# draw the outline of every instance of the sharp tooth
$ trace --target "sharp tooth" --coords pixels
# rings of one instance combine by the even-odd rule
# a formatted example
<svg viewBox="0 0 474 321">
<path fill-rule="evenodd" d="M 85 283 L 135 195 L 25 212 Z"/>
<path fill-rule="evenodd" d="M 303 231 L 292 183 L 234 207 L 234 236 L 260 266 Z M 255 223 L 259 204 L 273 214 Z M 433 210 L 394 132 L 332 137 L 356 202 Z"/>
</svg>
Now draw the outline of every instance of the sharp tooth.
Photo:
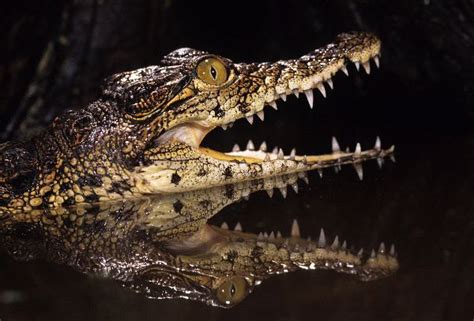
<svg viewBox="0 0 474 321">
<path fill-rule="evenodd" d="M 379 58 L 378 56 L 374 56 L 373 59 L 377 68 L 380 68 L 380 63 Z"/>
<path fill-rule="evenodd" d="M 356 146 L 354 154 L 357 156 L 360 156 L 361 152 L 361 147 L 360 143 L 357 143 Z"/>
<path fill-rule="evenodd" d="M 234 228 L 234 231 L 242 231 L 242 226 L 240 222 L 238 222 Z"/>
<path fill-rule="evenodd" d="M 266 162 L 270 161 L 270 156 L 267 152 L 264 159 L 265 163 Z"/>
<path fill-rule="evenodd" d="M 382 158 L 377 158 L 377 161 L 376 159 L 379 169 L 382 169 L 382 167 L 384 163 L 384 159 Z"/>
<path fill-rule="evenodd" d="M 363 180 L 363 168 L 361 163 L 356 163 L 353 165 L 356 172 L 358 176 L 361 181 Z"/>
<path fill-rule="evenodd" d="M 323 171 L 320 167 L 318 170 L 318 173 L 321 179 L 323 176 Z"/>
<path fill-rule="evenodd" d="M 275 235 L 273 231 L 269 234 L 269 239 L 272 240 L 276 239 L 275 238 Z"/>
<path fill-rule="evenodd" d="M 396 159 L 393 153 L 392 155 L 391 153 L 390 158 L 393 163 L 397 162 L 396 161 Z"/>
<path fill-rule="evenodd" d="M 367 61 L 363 63 L 362 64 L 364 69 L 367 74 L 370 74 L 370 60 Z"/>
<path fill-rule="evenodd" d="M 299 97 L 299 91 L 298 90 L 294 90 L 293 93 L 298 99 Z"/>
<path fill-rule="evenodd" d="M 277 158 L 281 160 L 284 159 L 284 154 L 282 149 L 280 148 L 278 151 L 278 153 Z"/>
<path fill-rule="evenodd" d="M 344 240 L 341 247 L 344 251 L 345 250 L 347 249 L 347 242 Z"/>
<path fill-rule="evenodd" d="M 246 149 L 252 151 L 256 150 L 255 149 L 254 142 L 253 144 L 252 140 L 249 140 L 247 144 L 247 145 Z"/>
<path fill-rule="evenodd" d="M 232 122 L 228 124 L 228 127 L 231 128 L 232 128 L 232 127 L 234 123 L 235 122 Z"/>
<path fill-rule="evenodd" d="M 264 236 L 262 232 L 260 232 L 257 237 L 258 242 L 259 241 L 263 241 L 264 240 Z"/>
<path fill-rule="evenodd" d="M 223 124 L 225 125 L 221 125 L 221 126 L 223 130 L 227 130 L 228 126 L 227 124 Z"/>
<path fill-rule="evenodd" d="M 287 190 L 286 186 L 284 187 L 279 188 L 280 191 L 284 199 L 286 199 L 287 195 Z"/>
<path fill-rule="evenodd" d="M 372 259 L 376 257 L 376 254 L 373 248 L 370 255 L 370 259 L 371 257 Z"/>
<path fill-rule="evenodd" d="M 362 248 L 358 251 L 357 255 L 358 257 L 362 257 L 362 256 L 364 252 L 363 248 Z"/>
<path fill-rule="evenodd" d="M 269 197 L 272 198 L 274 193 L 274 190 L 272 189 L 266 189 L 266 191 Z"/>
<path fill-rule="evenodd" d="M 326 81 L 330 88 L 333 89 L 334 89 L 334 85 L 332 79 L 330 78 L 328 79 L 326 80 L 328 81 Z"/>
<path fill-rule="evenodd" d="M 376 140 L 374 147 L 375 150 L 381 150 L 381 141 L 379 135 L 378 137 L 377 135 Z"/>
<path fill-rule="evenodd" d="M 360 63 L 358 62 L 354 62 L 355 66 L 357 70 L 358 72 L 360 68 Z"/>
<path fill-rule="evenodd" d="M 257 115 L 261 121 L 264 121 L 264 111 L 262 110 L 258 112 L 257 111 Z"/>
<path fill-rule="evenodd" d="M 276 237 L 278 238 L 282 238 L 282 233 L 279 231 L 277 231 Z"/>
<path fill-rule="evenodd" d="M 286 102 L 287 98 L 287 95 L 285 94 L 281 94 L 280 96 L 282 100 Z"/>
<path fill-rule="evenodd" d="M 318 89 L 321 93 L 323 97 L 326 97 L 326 91 L 323 83 L 321 82 L 317 84 L 317 87 Z"/>
<path fill-rule="evenodd" d="M 272 151 L 272 154 L 276 154 L 274 155 L 278 154 L 278 148 L 279 147 L 275 146 Z"/>
<path fill-rule="evenodd" d="M 340 151 L 340 147 L 337 141 L 336 137 L 333 136 L 332 139 L 332 152 L 335 153 L 339 153 Z"/>
<path fill-rule="evenodd" d="M 293 148 L 290 153 L 290 158 L 291 160 L 295 160 L 296 153 L 296 149 L 294 148 Z"/>
<path fill-rule="evenodd" d="M 313 107 L 313 103 L 314 99 L 313 96 L 313 92 L 310 88 L 309 90 L 304 91 L 305 94 L 308 102 L 310 106 L 311 110 Z"/>
<path fill-rule="evenodd" d="M 269 236 L 267 232 L 264 232 L 263 235 L 264 239 L 268 239 Z"/>
<path fill-rule="evenodd" d="M 254 121 L 253 116 L 254 115 L 251 115 L 246 117 L 247 121 L 251 124 L 253 124 L 253 119 Z"/>
<path fill-rule="evenodd" d="M 228 230 L 229 228 L 227 223 L 225 222 L 224 221 L 221 225 L 221 229 L 224 229 Z"/>
<path fill-rule="evenodd" d="M 326 239 L 325 234 L 323 228 L 321 228 L 319 237 L 318 242 L 318 247 L 322 248 L 325 247 L 326 247 Z"/>
<path fill-rule="evenodd" d="M 385 254 L 386 249 L 385 248 L 385 244 L 382 242 L 379 247 L 378 253 L 383 254 Z"/>
<path fill-rule="evenodd" d="M 308 177 L 307 172 L 300 172 L 298 175 L 298 177 L 304 181 L 307 185 L 309 185 L 309 181 Z"/>
<path fill-rule="evenodd" d="M 341 69 L 347 77 L 348 75 L 349 77 L 349 73 L 346 66 L 344 64 L 341 68 Z"/>
<path fill-rule="evenodd" d="M 236 152 L 240 151 L 240 148 L 238 144 L 235 144 L 232 149 L 232 152 Z"/>
<path fill-rule="evenodd" d="M 269 103 L 270 106 L 276 110 L 278 110 L 277 104 L 276 101 L 273 101 Z"/>
<path fill-rule="evenodd" d="M 298 184 L 296 183 L 295 183 L 291 184 L 291 185 L 296 194 L 298 193 Z"/>
<path fill-rule="evenodd" d="M 395 256 L 396 254 L 395 247 L 393 243 L 390 248 L 390 251 L 389 252 L 391 256 Z"/>
<path fill-rule="evenodd" d="M 331 246 L 332 249 L 335 250 L 339 248 L 339 241 L 338 236 L 336 236 Z"/>
<path fill-rule="evenodd" d="M 299 225 L 296 219 L 294 219 L 292 223 L 291 230 L 291 236 L 294 237 L 300 237 L 300 230 Z"/>
<path fill-rule="evenodd" d="M 267 151 L 267 145 L 265 141 L 263 141 L 260 146 L 259 149 L 259 150 L 263 151 Z"/>
</svg>

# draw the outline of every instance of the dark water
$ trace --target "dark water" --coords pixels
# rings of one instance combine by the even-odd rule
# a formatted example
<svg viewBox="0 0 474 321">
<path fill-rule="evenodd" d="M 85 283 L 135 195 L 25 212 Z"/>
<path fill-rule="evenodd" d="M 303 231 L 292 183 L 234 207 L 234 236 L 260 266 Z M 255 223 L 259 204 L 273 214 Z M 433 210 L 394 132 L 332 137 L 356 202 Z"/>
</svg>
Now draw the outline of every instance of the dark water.
<svg viewBox="0 0 474 321">
<path fill-rule="evenodd" d="M 42 126 L 64 109 L 80 106 L 94 100 L 100 79 L 112 73 L 158 62 L 162 54 L 181 46 L 192 46 L 222 54 L 237 61 L 260 61 L 296 57 L 334 38 L 337 33 L 350 30 L 368 30 L 380 36 L 383 42 L 382 68 L 368 76 L 350 71 L 353 77 L 336 76 L 335 89 L 324 102 L 316 95 L 316 110 L 310 111 L 303 98 L 299 101 L 292 97 L 279 111 L 266 112 L 264 124 L 258 121 L 251 127 L 245 122 L 239 122 L 224 134 L 219 130 L 210 134 L 204 143 L 220 150 L 229 149 L 237 141 L 242 147 L 250 137 L 257 143 L 266 140 L 271 147 L 277 144 L 287 151 L 294 147 L 302 153 L 328 152 L 331 136 L 337 136 L 341 145 L 353 148 L 359 140 L 364 148 L 372 147 L 376 135 L 380 135 L 384 146 L 396 144 L 396 164 L 388 161 L 380 171 L 374 161 L 364 165 L 364 181 L 359 181 L 353 169 L 347 166 L 338 174 L 328 169 L 321 180 L 317 173 L 310 173 L 310 185 L 301 184 L 297 195 L 289 188 L 286 200 L 277 191 L 271 200 L 263 190 L 251 195 L 249 200 L 231 204 L 210 220 L 210 224 L 220 225 L 225 220 L 231 227 L 241 221 L 245 232 L 280 230 L 288 235 L 293 218 L 299 219 L 302 236 L 316 238 L 322 226 L 329 238 L 339 235 L 358 248 L 372 249 L 382 242 L 396 244 L 400 270 L 388 278 L 364 283 L 351 276 L 329 271 L 299 271 L 269 278 L 253 291 L 243 302 L 228 310 L 186 300 L 152 300 L 122 287 L 115 281 L 78 272 L 74 268 L 43 261 L 17 262 L 3 251 L 0 257 L 0 320 L 273 320 L 472 320 L 474 316 L 474 132 L 472 50 L 474 41 L 472 1 L 405 1 L 280 1 L 244 2 L 242 7 L 223 13 L 220 5 L 174 1 L 136 4 L 123 0 L 98 4 L 93 1 L 73 5 L 66 0 L 59 6 L 34 7 L 27 1 L 7 15 L 8 47 L 1 59 L 7 67 L 0 69 L 3 90 L 0 125 L 5 137 L 20 136 Z M 70 47 L 58 49 L 44 80 L 33 77 L 48 42 L 64 32 L 71 40 Z M 26 89 L 31 82 L 44 89 L 35 97 L 26 99 Z M 61 27 L 61 18 L 72 8 L 73 13 L 65 31 Z M 8 131 L 8 125 L 16 116 L 18 123 Z M 234 23 L 222 25 L 223 16 Z"/>
</svg>

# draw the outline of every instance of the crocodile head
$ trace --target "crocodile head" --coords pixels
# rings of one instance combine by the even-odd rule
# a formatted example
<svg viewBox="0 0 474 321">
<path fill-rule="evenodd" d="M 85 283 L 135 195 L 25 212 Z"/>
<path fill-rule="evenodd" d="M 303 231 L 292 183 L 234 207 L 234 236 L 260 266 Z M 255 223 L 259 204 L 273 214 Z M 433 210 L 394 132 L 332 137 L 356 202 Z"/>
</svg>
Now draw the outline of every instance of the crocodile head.
<svg viewBox="0 0 474 321">
<path fill-rule="evenodd" d="M 394 149 L 382 150 L 379 138 L 373 148 L 363 151 L 359 143 L 353 152 L 341 151 L 335 138 L 333 142 L 333 153 L 325 155 L 296 155 L 295 150 L 285 156 L 281 149 L 268 152 L 264 143 L 257 151 L 250 140 L 246 150 L 235 149 L 229 152 L 221 152 L 200 146 L 203 138 L 217 127 L 227 127 L 239 119 L 245 119 L 252 123 L 254 114 L 263 119 L 265 106 L 276 108 L 277 99 L 285 100 L 288 94 L 305 93 L 311 108 L 313 104 L 313 89 L 317 89 L 325 96 L 325 85 L 332 87 L 331 77 L 340 70 L 346 73 L 348 64 L 362 65 L 369 73 L 371 58 L 378 66 L 381 45 L 378 38 L 369 33 L 346 33 L 340 35 L 331 43 L 297 59 L 278 61 L 274 63 L 234 63 L 227 58 L 188 48 L 178 49 L 165 56 L 161 64 L 115 75 L 106 81 L 101 98 L 83 109 L 67 112 L 56 118 L 46 134 L 34 139 L 35 148 L 29 155 L 36 161 L 33 172 L 23 177 L 0 177 L 1 194 L 0 202 L 11 208 L 26 210 L 47 205 L 52 207 L 138 196 L 153 193 L 184 191 L 303 171 L 353 163 L 362 179 L 361 161 L 374 158 L 382 159 Z M 0 152 L 0 168 L 13 165 L 6 152 Z M 19 189 L 14 186 L 25 180 L 34 185 Z M 10 172 L 19 173 L 14 167 Z"/>
</svg>

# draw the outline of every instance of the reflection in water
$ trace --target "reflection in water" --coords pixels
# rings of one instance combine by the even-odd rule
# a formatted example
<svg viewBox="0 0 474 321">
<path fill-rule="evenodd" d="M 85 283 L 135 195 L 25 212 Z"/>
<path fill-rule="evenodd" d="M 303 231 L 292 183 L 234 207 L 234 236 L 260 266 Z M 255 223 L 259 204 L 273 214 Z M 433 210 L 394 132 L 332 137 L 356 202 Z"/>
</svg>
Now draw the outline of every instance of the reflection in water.
<svg viewBox="0 0 474 321">
<path fill-rule="evenodd" d="M 51 262 L 69 265 L 81 272 L 97 274 L 120 281 L 124 286 L 151 298 L 186 298 L 217 306 L 228 307 L 237 304 L 264 280 L 271 276 L 301 269 L 329 269 L 354 275 L 363 280 L 372 280 L 390 275 L 399 268 L 393 249 L 385 249 L 383 243 L 377 253 L 352 253 L 343 239 L 326 240 L 323 231 L 317 241 L 300 239 L 298 222 L 293 223 L 291 236 L 285 237 L 278 233 L 256 235 L 243 232 L 239 226 L 233 231 L 228 229 L 226 223 L 220 228 L 206 224 L 208 220 L 226 206 L 247 197 L 251 193 L 264 189 L 271 192 L 273 188 L 286 189 L 287 184 L 295 186 L 298 175 L 247 182 L 185 193 L 85 206 L 71 209 L 53 209 L 46 212 L 37 211 L 1 218 L 0 241 L 11 256 L 18 260 L 44 259 Z"/>
</svg>

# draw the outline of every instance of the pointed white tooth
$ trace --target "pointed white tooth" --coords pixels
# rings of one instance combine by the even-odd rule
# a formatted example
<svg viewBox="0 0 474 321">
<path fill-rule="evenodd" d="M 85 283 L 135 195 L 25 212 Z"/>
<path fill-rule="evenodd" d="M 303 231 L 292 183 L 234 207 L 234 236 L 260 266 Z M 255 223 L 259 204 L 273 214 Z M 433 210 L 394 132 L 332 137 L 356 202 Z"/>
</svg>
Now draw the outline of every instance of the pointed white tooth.
<svg viewBox="0 0 474 321">
<path fill-rule="evenodd" d="M 299 91 L 298 90 L 294 90 L 293 93 L 298 99 L 299 97 Z"/>
<path fill-rule="evenodd" d="M 234 231 L 242 231 L 242 226 L 240 222 L 238 222 L 234 228 Z"/>
<path fill-rule="evenodd" d="M 311 109 L 313 108 L 313 100 L 314 102 L 313 92 L 310 88 L 309 90 L 305 90 L 304 92 L 306 96 L 306 97 Z"/>
<path fill-rule="evenodd" d="M 284 187 L 279 188 L 280 191 L 284 199 L 286 199 L 287 195 L 287 190 L 286 186 Z"/>
<path fill-rule="evenodd" d="M 246 117 L 247 121 L 251 124 L 253 124 L 253 119 L 254 121 L 253 116 L 254 115 L 251 115 Z"/>
<path fill-rule="evenodd" d="M 235 152 L 240 151 L 240 148 L 238 144 L 235 144 L 232 149 L 232 152 Z"/>
<path fill-rule="evenodd" d="M 266 191 L 269 197 L 272 198 L 274 193 L 274 190 L 272 189 L 266 189 Z"/>
<path fill-rule="evenodd" d="M 253 144 L 252 140 L 249 140 L 247 144 L 247 145 L 246 149 L 252 151 L 256 150 L 255 149 L 254 142 Z"/>
<path fill-rule="evenodd" d="M 263 141 L 260 146 L 259 149 L 260 150 L 266 152 L 267 150 L 267 145 L 265 141 Z"/>
<path fill-rule="evenodd" d="M 357 143 L 356 146 L 354 154 L 357 156 L 358 156 L 360 155 L 362 150 L 361 151 L 361 147 L 360 143 Z"/>
<path fill-rule="evenodd" d="M 376 254 L 373 248 L 370 255 L 370 258 L 375 258 L 376 256 Z"/>
<path fill-rule="evenodd" d="M 395 247 L 393 243 L 390 248 L 390 251 L 389 252 L 391 256 L 395 256 L 396 254 Z"/>
<path fill-rule="evenodd" d="M 333 136 L 332 139 L 332 152 L 335 153 L 339 153 L 340 151 L 340 147 L 336 138 L 336 137 Z"/>
<path fill-rule="evenodd" d="M 221 125 L 221 126 L 223 130 L 227 130 L 228 126 L 227 124 L 225 124 Z"/>
<path fill-rule="evenodd" d="M 309 185 L 309 181 L 308 177 L 307 172 L 300 172 L 298 175 L 300 179 L 301 179 L 308 185 Z"/>
<path fill-rule="evenodd" d="M 277 104 L 276 101 L 273 101 L 269 103 L 270 106 L 276 110 L 278 110 Z"/>
<path fill-rule="evenodd" d="M 293 148 L 290 153 L 290 158 L 291 160 L 295 160 L 296 154 L 296 150 L 297 149 Z"/>
<path fill-rule="evenodd" d="M 282 233 L 279 231 L 277 231 L 276 237 L 278 238 L 282 238 Z"/>
<path fill-rule="evenodd" d="M 346 240 L 344 240 L 341 247 L 344 251 L 345 250 L 347 249 L 347 244 Z"/>
<path fill-rule="evenodd" d="M 380 68 L 380 61 L 378 56 L 374 56 L 373 59 L 377 68 Z"/>
<path fill-rule="evenodd" d="M 264 111 L 262 110 L 258 112 L 257 113 L 258 118 L 262 121 L 264 121 Z"/>
<path fill-rule="evenodd" d="M 319 237 L 318 242 L 318 247 L 322 248 L 325 247 L 326 247 L 326 239 L 325 235 L 324 230 L 325 229 L 321 228 Z"/>
<path fill-rule="evenodd" d="M 384 163 L 384 159 L 382 158 L 377 158 L 377 161 L 376 159 L 379 169 L 382 169 Z"/>
<path fill-rule="evenodd" d="M 264 240 L 264 236 L 262 232 L 260 232 L 257 237 L 258 242 L 259 241 L 263 241 Z"/>
<path fill-rule="evenodd" d="M 347 77 L 348 75 L 349 77 L 349 73 L 346 66 L 344 64 L 341 68 L 341 69 Z"/>
<path fill-rule="evenodd" d="M 276 154 L 274 155 L 278 154 L 278 148 L 279 147 L 275 146 L 272 151 L 272 154 Z"/>
<path fill-rule="evenodd" d="M 338 249 L 339 247 L 339 241 L 338 236 L 336 236 L 331 246 L 332 249 Z"/>
<path fill-rule="evenodd" d="M 356 172 L 358 176 L 361 181 L 363 180 L 363 167 L 361 163 L 356 163 L 353 165 Z"/>
<path fill-rule="evenodd" d="M 265 155 L 264 161 L 266 162 L 270 161 L 270 156 L 267 152 Z"/>
<path fill-rule="evenodd" d="M 276 239 L 275 238 L 275 235 L 273 231 L 269 234 L 269 239 L 272 240 Z"/>
<path fill-rule="evenodd" d="M 280 96 L 282 100 L 286 102 L 287 98 L 287 95 L 285 94 L 281 94 Z"/>
<path fill-rule="evenodd" d="M 291 184 L 291 185 L 296 194 L 298 193 L 298 184 L 296 183 L 295 183 Z"/>
<path fill-rule="evenodd" d="M 381 150 L 381 140 L 379 136 L 378 137 L 377 135 L 376 140 L 374 147 L 375 150 Z"/>
<path fill-rule="evenodd" d="M 370 74 L 370 60 L 367 61 L 363 63 L 362 64 L 364 69 L 367 74 Z"/>
<path fill-rule="evenodd" d="M 328 79 L 326 80 L 328 81 L 326 81 L 330 88 L 333 89 L 334 89 L 334 85 L 332 79 L 330 78 Z"/>
<path fill-rule="evenodd" d="M 277 158 L 281 160 L 284 159 L 284 154 L 282 149 L 280 148 L 278 151 L 278 153 Z"/>
<path fill-rule="evenodd" d="M 291 236 L 294 237 L 300 237 L 300 228 L 297 220 L 295 218 L 292 223 L 291 230 Z"/>
<path fill-rule="evenodd" d="M 323 83 L 321 82 L 317 84 L 317 87 L 319 91 L 320 91 L 324 98 L 325 96 L 326 98 L 326 91 Z"/>
<path fill-rule="evenodd" d="M 358 257 L 362 257 L 362 256 L 364 252 L 363 248 L 362 248 L 358 251 L 357 255 Z"/>
<path fill-rule="evenodd" d="M 232 128 L 232 127 L 234 124 L 234 122 L 230 122 L 229 124 L 228 122 L 228 128 Z"/>
<path fill-rule="evenodd" d="M 323 171 L 320 167 L 318 170 L 318 173 L 321 179 L 323 176 Z"/>
<path fill-rule="evenodd" d="M 386 250 L 384 242 L 382 242 L 379 247 L 378 253 L 383 254 L 385 254 Z"/>
<path fill-rule="evenodd" d="M 225 222 L 224 221 L 221 225 L 221 229 L 224 229 L 228 230 L 229 228 L 227 223 Z"/>
<path fill-rule="evenodd" d="M 356 67 L 357 71 L 359 71 L 360 67 L 360 63 L 358 62 L 354 62 L 354 63 Z"/>
<path fill-rule="evenodd" d="M 268 239 L 269 236 L 267 232 L 264 232 L 263 235 L 264 239 Z"/>
</svg>

